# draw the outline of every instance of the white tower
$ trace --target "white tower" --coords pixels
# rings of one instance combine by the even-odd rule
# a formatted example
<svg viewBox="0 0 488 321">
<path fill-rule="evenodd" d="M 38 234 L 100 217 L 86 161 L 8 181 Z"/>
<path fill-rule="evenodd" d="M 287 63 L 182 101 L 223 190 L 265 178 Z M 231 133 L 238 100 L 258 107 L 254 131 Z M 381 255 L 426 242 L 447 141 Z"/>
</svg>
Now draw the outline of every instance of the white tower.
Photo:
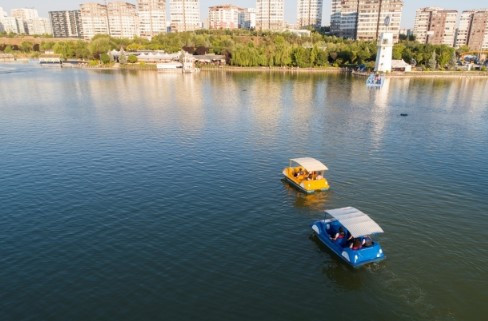
<svg viewBox="0 0 488 321">
<path fill-rule="evenodd" d="M 376 58 L 375 69 L 376 72 L 391 72 L 392 66 L 392 61 L 393 39 L 393 33 L 388 32 L 388 27 L 390 23 L 390 18 L 391 17 L 387 16 L 384 22 L 386 27 L 386 32 L 383 32 L 381 35 L 377 45 L 378 49 Z"/>
</svg>

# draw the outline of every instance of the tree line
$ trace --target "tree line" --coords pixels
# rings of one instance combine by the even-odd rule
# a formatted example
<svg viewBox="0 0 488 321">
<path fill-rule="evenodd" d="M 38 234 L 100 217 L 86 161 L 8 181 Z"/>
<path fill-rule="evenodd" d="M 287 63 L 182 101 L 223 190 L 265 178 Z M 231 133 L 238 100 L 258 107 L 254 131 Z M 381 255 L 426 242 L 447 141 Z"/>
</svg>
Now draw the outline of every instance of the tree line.
<svg viewBox="0 0 488 321">
<path fill-rule="evenodd" d="M 225 56 L 227 63 L 234 66 L 253 67 L 259 66 L 282 67 L 352 67 L 362 65 L 370 68 L 374 67 L 377 49 L 376 42 L 356 41 L 322 34 L 318 32 L 313 32 L 308 36 L 300 36 L 287 32 L 282 33 L 262 32 L 243 30 L 197 30 L 199 31 L 159 34 L 150 40 L 138 37 L 131 39 L 123 39 L 113 38 L 107 35 L 97 35 L 89 41 L 77 40 L 63 41 L 45 40 L 38 44 L 25 41 L 19 46 L 0 45 L 0 50 L 6 52 L 36 53 L 52 50 L 66 59 L 79 59 L 97 61 L 106 61 L 106 53 L 113 49 L 118 49 L 122 48 L 129 53 L 140 50 L 163 50 L 170 53 L 176 52 L 183 49 L 194 54 L 214 53 Z M 425 69 L 448 69 L 454 67 L 461 54 L 468 51 L 468 47 L 463 47 L 457 50 L 445 45 L 437 45 L 421 44 L 410 38 L 405 38 L 393 46 L 393 59 L 402 59 L 408 63 L 414 64 Z"/>
</svg>

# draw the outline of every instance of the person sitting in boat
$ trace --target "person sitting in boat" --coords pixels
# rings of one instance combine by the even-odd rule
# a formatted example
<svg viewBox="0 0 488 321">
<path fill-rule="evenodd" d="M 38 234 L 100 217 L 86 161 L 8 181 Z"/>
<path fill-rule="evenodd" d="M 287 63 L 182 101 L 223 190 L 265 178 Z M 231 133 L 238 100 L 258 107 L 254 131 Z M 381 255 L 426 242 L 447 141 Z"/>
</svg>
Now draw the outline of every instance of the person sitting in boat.
<svg viewBox="0 0 488 321">
<path fill-rule="evenodd" d="M 334 241 L 341 239 L 343 239 L 345 236 L 345 232 L 343 228 L 344 227 L 339 227 L 339 229 L 337 233 L 336 233 L 334 237 L 330 238 Z"/>
<path fill-rule="evenodd" d="M 362 241 L 361 245 L 363 246 L 361 247 L 369 247 L 373 245 L 373 242 L 370 236 L 365 236 Z"/>
<path fill-rule="evenodd" d="M 321 172 L 317 173 L 316 180 L 324 179 L 323 178 L 323 176 L 319 173 Z"/>
<path fill-rule="evenodd" d="M 352 241 L 354 242 L 351 242 L 349 247 L 353 250 L 357 250 L 361 249 L 362 245 L 360 240 L 357 238 L 356 238 Z"/>
<path fill-rule="evenodd" d="M 293 176 L 296 178 L 298 178 L 300 174 L 300 169 L 295 169 L 293 173 Z"/>
</svg>

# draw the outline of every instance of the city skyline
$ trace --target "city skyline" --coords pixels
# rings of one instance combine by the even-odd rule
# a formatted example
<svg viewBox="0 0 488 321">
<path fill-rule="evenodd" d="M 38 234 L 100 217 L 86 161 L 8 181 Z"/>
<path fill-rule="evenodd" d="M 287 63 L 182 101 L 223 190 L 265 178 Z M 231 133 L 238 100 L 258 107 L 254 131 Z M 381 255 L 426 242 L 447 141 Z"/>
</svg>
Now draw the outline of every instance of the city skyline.
<svg viewBox="0 0 488 321">
<path fill-rule="evenodd" d="M 415 19 L 416 10 L 425 7 L 440 7 L 445 9 L 456 10 L 460 13 L 465 10 L 480 9 L 488 6 L 484 6 L 475 0 L 466 0 L 462 2 L 449 0 L 445 1 L 439 0 L 431 0 L 427 1 L 417 0 L 404 0 L 404 6 L 401 24 L 402 28 L 413 28 Z M 98 2 L 103 4 L 104 0 L 97 1 L 69 0 L 55 0 L 42 2 L 31 0 L 0 0 L 0 6 L 9 14 L 11 9 L 20 8 L 33 8 L 37 9 L 41 17 L 48 17 L 48 11 L 79 9 L 80 4 L 88 2 Z M 256 7 L 256 1 L 242 0 L 200 0 L 200 15 L 202 20 L 208 19 L 208 7 L 216 5 L 229 4 L 247 8 Z M 284 17 L 286 22 L 294 24 L 297 22 L 297 0 L 284 0 L 285 8 L 285 12 Z M 331 0 L 323 0 L 322 21 L 322 25 L 326 26 L 330 25 L 331 6 Z M 167 10 L 167 19 L 169 19 L 169 0 L 167 0 L 168 4 Z M 137 0 L 125 0 L 130 3 L 137 4 Z"/>
</svg>

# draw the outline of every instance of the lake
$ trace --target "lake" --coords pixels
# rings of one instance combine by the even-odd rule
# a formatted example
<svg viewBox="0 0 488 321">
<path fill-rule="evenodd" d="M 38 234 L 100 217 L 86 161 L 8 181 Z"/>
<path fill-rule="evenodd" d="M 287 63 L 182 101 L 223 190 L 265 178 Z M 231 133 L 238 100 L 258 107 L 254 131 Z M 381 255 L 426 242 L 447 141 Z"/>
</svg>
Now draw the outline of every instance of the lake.
<svg viewBox="0 0 488 321">
<path fill-rule="evenodd" d="M 381 90 L 366 88 L 364 78 L 336 74 L 217 72 L 178 74 L 45 68 L 33 64 L 0 64 L 0 320 L 296 320 L 479 320 L 488 314 L 488 247 L 488 79 L 389 79 Z M 311 222 L 323 217 L 323 210 L 352 205 L 369 214 L 386 231 L 378 238 L 387 257 L 385 261 L 353 271 L 312 237 Z M 291 157 L 315 157 L 327 165 L 331 191 L 306 196 L 282 181 L 281 172 Z"/>
</svg>

